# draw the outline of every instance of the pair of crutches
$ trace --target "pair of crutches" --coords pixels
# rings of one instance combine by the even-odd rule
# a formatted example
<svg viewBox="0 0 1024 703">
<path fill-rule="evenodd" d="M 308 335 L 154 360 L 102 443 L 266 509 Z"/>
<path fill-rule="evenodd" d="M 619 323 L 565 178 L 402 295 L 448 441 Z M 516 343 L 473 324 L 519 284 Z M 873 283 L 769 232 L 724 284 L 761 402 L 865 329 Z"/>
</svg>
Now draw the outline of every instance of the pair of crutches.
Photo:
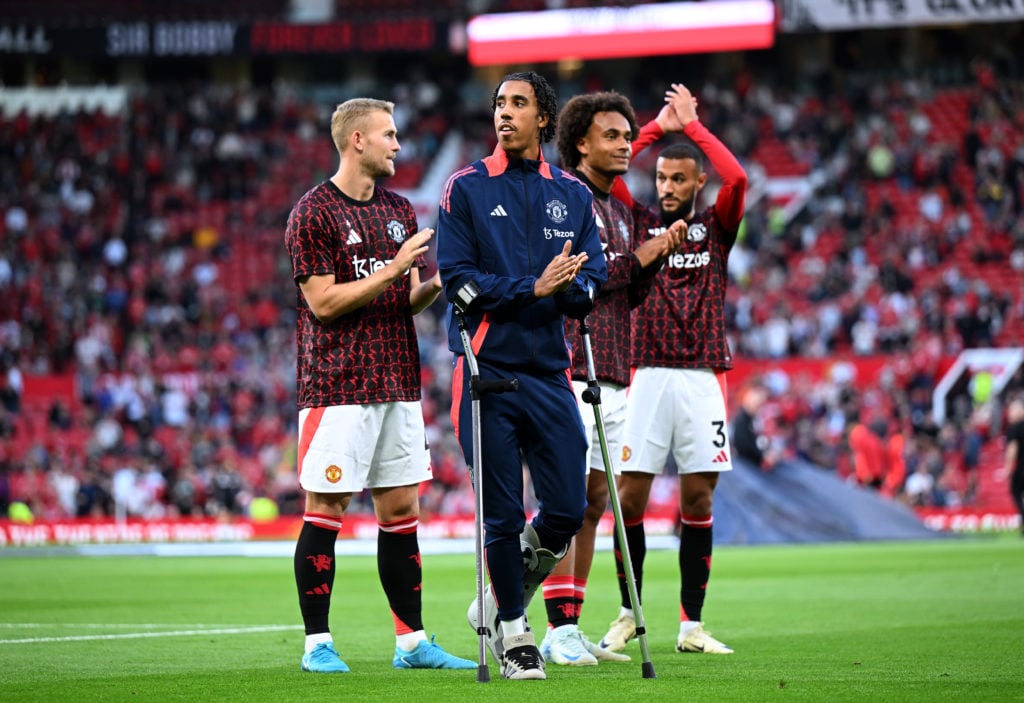
<svg viewBox="0 0 1024 703">
<path fill-rule="evenodd" d="M 488 629 L 484 609 L 484 544 L 482 486 L 482 445 L 480 411 L 480 402 L 482 395 L 517 391 L 519 382 L 516 378 L 482 381 L 479 376 L 479 369 L 466 326 L 464 316 L 470 304 L 479 293 L 479 288 L 471 281 L 458 291 L 452 302 L 470 376 L 470 389 L 473 443 L 472 477 L 475 496 L 475 552 L 476 572 L 478 655 L 477 682 L 489 682 L 490 678 L 487 663 L 487 641 Z M 614 474 L 609 456 L 601 407 L 600 388 L 597 381 L 588 327 L 584 318 L 580 319 L 579 330 L 583 341 L 587 370 L 587 386 L 582 395 L 583 401 L 593 406 L 615 525 L 624 565 L 630 602 L 635 616 L 636 630 L 642 653 L 642 678 L 656 678 L 647 643 L 645 625 L 628 548 Z"/>
</svg>

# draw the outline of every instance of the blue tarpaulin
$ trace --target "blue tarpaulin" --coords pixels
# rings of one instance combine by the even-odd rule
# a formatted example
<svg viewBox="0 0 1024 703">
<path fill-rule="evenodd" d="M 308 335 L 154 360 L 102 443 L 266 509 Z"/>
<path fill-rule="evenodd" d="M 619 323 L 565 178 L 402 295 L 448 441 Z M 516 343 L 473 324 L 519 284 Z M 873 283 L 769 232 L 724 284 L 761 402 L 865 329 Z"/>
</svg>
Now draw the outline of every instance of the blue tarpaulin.
<svg viewBox="0 0 1024 703">
<path fill-rule="evenodd" d="M 787 461 L 766 472 L 738 457 L 733 456 L 734 470 L 721 475 L 714 497 L 714 538 L 716 544 L 749 544 L 881 540 L 902 540 L 935 538 L 941 534 L 928 529 L 908 506 L 883 497 L 873 490 L 847 483 L 828 470 L 802 461 Z"/>
</svg>

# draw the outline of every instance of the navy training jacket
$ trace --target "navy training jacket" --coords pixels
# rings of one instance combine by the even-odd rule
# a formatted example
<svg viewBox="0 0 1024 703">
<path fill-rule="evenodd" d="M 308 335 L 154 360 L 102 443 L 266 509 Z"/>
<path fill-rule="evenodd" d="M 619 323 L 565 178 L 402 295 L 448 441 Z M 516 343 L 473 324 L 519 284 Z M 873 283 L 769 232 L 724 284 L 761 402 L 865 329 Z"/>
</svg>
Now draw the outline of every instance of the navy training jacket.
<svg viewBox="0 0 1024 703">
<path fill-rule="evenodd" d="M 475 354 L 482 361 L 543 371 L 561 371 L 571 366 L 571 350 L 566 339 L 563 315 L 578 319 L 588 313 L 608 275 L 593 209 L 591 190 L 571 174 L 542 160 L 509 159 L 499 145 L 493 154 L 453 173 L 445 186 L 440 205 L 437 232 L 437 262 L 446 296 L 449 302 L 466 283 L 473 280 L 481 290 L 465 319 Z M 572 241 L 572 253 L 586 252 L 589 258 L 568 290 L 545 299 L 534 296 L 534 283 L 568 240 Z M 457 354 L 465 353 L 450 303 L 447 316 L 449 349 Z"/>
</svg>

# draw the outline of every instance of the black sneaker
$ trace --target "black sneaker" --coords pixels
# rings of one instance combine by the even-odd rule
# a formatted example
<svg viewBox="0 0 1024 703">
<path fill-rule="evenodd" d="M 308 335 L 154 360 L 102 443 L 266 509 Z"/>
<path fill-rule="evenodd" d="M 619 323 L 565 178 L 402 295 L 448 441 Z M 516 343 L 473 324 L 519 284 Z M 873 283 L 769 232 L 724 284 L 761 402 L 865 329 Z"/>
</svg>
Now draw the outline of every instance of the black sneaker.
<svg viewBox="0 0 1024 703">
<path fill-rule="evenodd" d="M 502 677 L 509 679 L 534 679 L 541 680 L 546 679 L 544 660 L 536 644 L 535 638 L 532 632 L 525 632 L 524 634 L 504 637 L 502 642 L 504 650 L 502 654 Z"/>
</svg>

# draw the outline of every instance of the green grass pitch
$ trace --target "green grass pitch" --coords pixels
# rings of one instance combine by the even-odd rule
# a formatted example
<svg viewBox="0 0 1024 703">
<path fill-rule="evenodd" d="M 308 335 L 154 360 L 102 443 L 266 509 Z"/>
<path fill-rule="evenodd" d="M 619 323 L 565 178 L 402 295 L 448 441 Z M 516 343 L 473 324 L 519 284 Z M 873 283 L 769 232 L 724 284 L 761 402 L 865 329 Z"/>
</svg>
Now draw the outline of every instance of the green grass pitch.
<svg viewBox="0 0 1024 703">
<path fill-rule="evenodd" d="M 613 701 L 1024 701 L 1024 543 L 1017 534 L 919 542 L 718 548 L 704 616 L 708 629 L 735 648 L 733 656 L 685 655 L 673 652 L 678 623 L 678 578 L 675 551 L 649 552 L 644 587 L 648 640 L 657 679 L 642 679 L 638 644 L 629 645 L 634 662 L 576 669 L 549 665 L 547 681 L 505 681 L 491 663 L 491 683 L 476 683 L 476 671 L 393 671 L 393 627 L 372 557 L 340 557 L 331 621 L 335 641 L 353 673 L 317 676 L 299 671 L 302 635 L 289 558 L 223 557 L 11 557 L 0 558 L 0 701 L 18 701 L 365 701 L 406 703 L 424 701 L 608 702 Z M 478 643 L 464 616 L 475 589 L 473 555 L 424 556 L 424 613 L 426 628 L 450 651 L 475 660 Z M 597 553 L 580 626 L 596 641 L 619 607 L 610 552 Z M 539 596 L 531 607 L 531 620 L 539 630 L 546 619 Z"/>
</svg>

